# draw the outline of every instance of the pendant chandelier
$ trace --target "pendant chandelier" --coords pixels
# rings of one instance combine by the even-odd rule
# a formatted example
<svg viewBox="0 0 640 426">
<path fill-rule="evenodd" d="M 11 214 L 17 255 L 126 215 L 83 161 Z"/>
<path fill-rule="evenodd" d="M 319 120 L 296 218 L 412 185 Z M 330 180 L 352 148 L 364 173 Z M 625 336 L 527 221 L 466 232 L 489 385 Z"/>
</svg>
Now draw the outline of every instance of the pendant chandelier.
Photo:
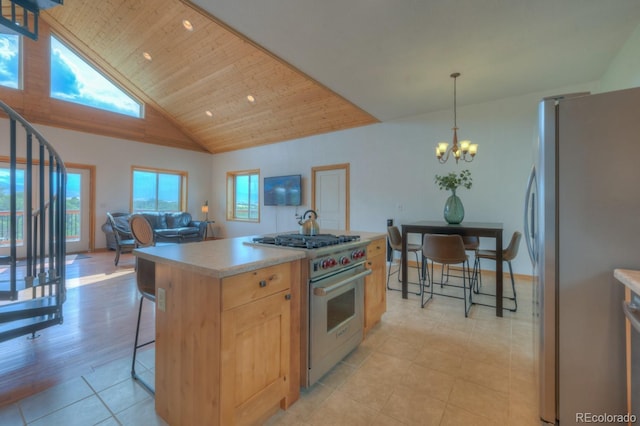
<svg viewBox="0 0 640 426">
<path fill-rule="evenodd" d="M 460 73 L 456 72 L 450 75 L 454 80 L 454 121 L 452 146 L 449 149 L 449 144 L 446 142 L 439 142 L 436 148 L 436 154 L 438 161 L 442 164 L 446 163 L 449 158 L 450 154 L 453 154 L 457 164 L 460 159 L 466 162 L 472 162 L 477 152 L 478 144 L 473 144 L 468 140 L 463 140 L 458 145 L 457 129 L 458 131 L 457 122 L 456 99 L 456 80 L 460 75 Z"/>
</svg>

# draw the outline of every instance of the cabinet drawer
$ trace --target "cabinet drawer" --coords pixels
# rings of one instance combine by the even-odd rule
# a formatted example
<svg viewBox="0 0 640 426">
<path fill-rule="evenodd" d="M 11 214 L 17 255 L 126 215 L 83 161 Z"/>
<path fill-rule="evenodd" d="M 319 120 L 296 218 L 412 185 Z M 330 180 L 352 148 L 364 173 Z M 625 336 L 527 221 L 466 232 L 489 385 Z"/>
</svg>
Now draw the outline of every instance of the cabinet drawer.
<svg viewBox="0 0 640 426">
<path fill-rule="evenodd" d="M 386 240 L 383 238 L 372 241 L 367 248 L 367 257 L 369 258 L 373 257 L 377 255 L 386 253 Z"/>
<path fill-rule="evenodd" d="M 227 310 L 270 295 L 286 289 L 290 288 L 290 268 L 288 263 L 281 265 L 277 265 L 224 278 L 222 281 L 222 309 Z"/>
</svg>

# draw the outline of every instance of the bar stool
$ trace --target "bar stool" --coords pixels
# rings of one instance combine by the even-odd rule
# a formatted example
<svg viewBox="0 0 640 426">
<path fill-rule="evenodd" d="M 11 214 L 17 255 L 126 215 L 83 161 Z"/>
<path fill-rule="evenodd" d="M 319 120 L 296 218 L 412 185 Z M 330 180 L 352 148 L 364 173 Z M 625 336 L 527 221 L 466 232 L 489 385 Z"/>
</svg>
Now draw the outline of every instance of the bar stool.
<svg viewBox="0 0 640 426">
<path fill-rule="evenodd" d="M 504 296 L 505 299 L 512 300 L 514 303 L 514 309 L 505 308 L 512 312 L 517 312 L 517 298 L 511 261 L 517 256 L 522 235 L 519 231 L 515 231 L 507 248 L 503 249 L 502 256 L 503 262 L 507 262 L 511 280 L 513 297 Z M 484 295 L 495 296 L 494 294 L 479 292 L 482 285 L 482 279 L 480 267 L 480 263 L 481 259 L 497 260 L 497 255 L 495 250 L 478 250 L 476 253 L 476 260 L 474 264 L 474 271 L 477 271 L 477 279 L 475 280 L 474 293 Z M 492 305 L 477 303 L 485 306 L 494 307 L 496 306 Z"/>
<path fill-rule="evenodd" d="M 398 263 L 398 269 L 392 273 L 391 268 L 393 261 L 393 252 L 398 251 L 402 256 L 402 239 L 401 234 L 397 226 L 388 226 L 388 238 L 389 244 L 392 249 L 392 259 L 388 269 L 387 286 L 387 290 L 401 291 L 401 288 L 392 288 L 390 285 L 390 277 L 393 273 L 398 275 L 398 281 L 402 281 L 400 275 L 402 267 L 401 260 Z M 418 260 L 418 254 L 422 249 L 421 245 L 415 244 L 407 244 L 407 254 L 413 252 L 415 255 L 417 268 L 422 269 L 422 274 L 424 277 L 424 266 L 421 267 L 422 263 Z M 420 283 L 407 282 L 410 284 L 418 285 L 418 293 L 411 292 L 412 294 L 421 295 L 421 287 Z M 419 282 L 420 280 L 420 271 L 419 273 Z"/>
<path fill-rule="evenodd" d="M 425 234 L 422 247 L 423 258 L 431 261 L 431 274 L 427 273 L 427 277 L 434 277 L 434 263 L 438 263 L 442 265 L 442 269 L 451 265 L 462 264 L 462 285 L 449 284 L 442 281 L 439 283 L 442 287 L 447 286 L 461 288 L 463 289 L 463 297 L 450 294 L 436 293 L 442 296 L 456 298 L 464 300 L 464 312 L 466 318 L 472 304 L 471 278 L 469 275 L 469 263 L 462 237 L 456 234 L 449 235 L 431 234 Z M 435 282 L 431 278 L 428 286 L 424 277 L 423 284 L 430 287 L 430 296 L 425 301 L 425 294 L 424 287 L 422 288 L 421 307 L 424 308 L 425 304 L 433 298 Z M 469 287 L 469 303 L 467 303 L 467 284 Z"/>
<path fill-rule="evenodd" d="M 155 391 L 153 387 L 138 375 L 135 369 L 137 350 L 155 342 L 155 339 L 144 343 L 139 344 L 139 333 L 143 303 L 145 299 L 151 302 L 155 303 L 156 298 L 155 289 L 155 265 L 151 262 L 140 260 L 136 257 L 136 279 L 138 291 L 141 294 L 138 314 L 134 346 L 131 373 L 132 378 L 138 381 L 151 393 L 155 395 Z M 147 219 L 142 215 L 138 214 L 130 215 L 129 222 L 131 231 L 136 243 L 136 248 L 154 246 L 153 230 Z"/>
<path fill-rule="evenodd" d="M 139 336 L 142 308 L 145 299 L 155 304 L 156 299 L 155 284 L 155 263 L 148 261 L 142 260 L 137 264 L 136 279 L 138 291 L 141 295 L 140 299 L 134 345 L 131 372 L 132 378 L 137 381 L 152 394 L 155 395 L 155 391 L 153 387 L 137 374 L 135 367 L 136 362 L 137 350 L 155 342 L 155 339 L 143 343 L 139 343 Z"/>
</svg>

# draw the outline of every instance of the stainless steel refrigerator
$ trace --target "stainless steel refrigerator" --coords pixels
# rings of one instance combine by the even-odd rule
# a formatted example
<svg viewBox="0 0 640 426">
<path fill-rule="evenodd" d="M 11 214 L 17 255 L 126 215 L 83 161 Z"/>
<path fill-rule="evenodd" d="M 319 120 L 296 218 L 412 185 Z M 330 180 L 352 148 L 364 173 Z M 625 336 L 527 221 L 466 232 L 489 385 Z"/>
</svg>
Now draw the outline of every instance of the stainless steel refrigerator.
<svg viewBox="0 0 640 426">
<path fill-rule="evenodd" d="M 534 316 L 536 327 L 535 339 L 540 395 L 540 418 L 545 422 L 562 426 L 580 423 L 584 416 L 624 414 L 626 410 L 625 328 L 622 308 L 623 286 L 612 277 L 614 268 L 640 269 L 640 88 L 599 94 L 573 94 L 544 99 L 539 106 L 539 136 L 536 159 L 528 186 L 525 207 L 525 237 L 534 268 Z"/>
</svg>

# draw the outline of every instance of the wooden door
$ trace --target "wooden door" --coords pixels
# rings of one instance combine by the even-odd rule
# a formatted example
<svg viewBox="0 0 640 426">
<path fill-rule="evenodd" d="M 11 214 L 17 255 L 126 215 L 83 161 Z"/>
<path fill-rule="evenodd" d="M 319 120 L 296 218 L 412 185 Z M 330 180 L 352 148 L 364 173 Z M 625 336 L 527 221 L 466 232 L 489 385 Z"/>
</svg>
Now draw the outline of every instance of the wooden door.
<svg viewBox="0 0 640 426">
<path fill-rule="evenodd" d="M 326 230 L 350 230 L 349 215 L 349 164 L 336 164 L 338 165 L 321 166 L 312 168 L 312 209 L 318 213 L 318 218 L 321 234 Z"/>
</svg>

